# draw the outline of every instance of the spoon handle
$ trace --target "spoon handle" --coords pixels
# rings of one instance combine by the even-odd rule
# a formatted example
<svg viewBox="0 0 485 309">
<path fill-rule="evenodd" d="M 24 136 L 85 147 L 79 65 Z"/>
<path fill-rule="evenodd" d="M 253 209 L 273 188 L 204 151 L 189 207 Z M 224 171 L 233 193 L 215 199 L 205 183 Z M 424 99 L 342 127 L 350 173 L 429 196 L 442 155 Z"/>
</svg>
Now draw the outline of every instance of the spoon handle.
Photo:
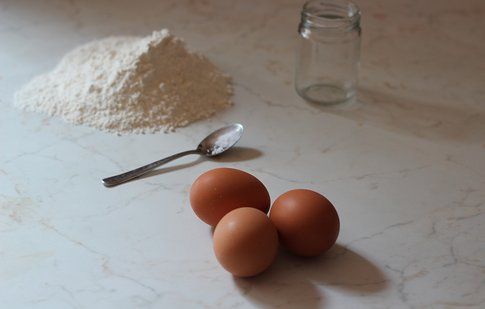
<svg viewBox="0 0 485 309">
<path fill-rule="evenodd" d="M 151 163 L 135 169 L 121 174 L 106 178 L 102 179 L 103 184 L 107 187 L 110 187 L 118 185 L 138 177 L 166 163 L 184 156 L 191 154 L 201 154 L 200 150 L 196 149 L 197 150 L 190 150 L 175 154 L 160 160 Z"/>
</svg>

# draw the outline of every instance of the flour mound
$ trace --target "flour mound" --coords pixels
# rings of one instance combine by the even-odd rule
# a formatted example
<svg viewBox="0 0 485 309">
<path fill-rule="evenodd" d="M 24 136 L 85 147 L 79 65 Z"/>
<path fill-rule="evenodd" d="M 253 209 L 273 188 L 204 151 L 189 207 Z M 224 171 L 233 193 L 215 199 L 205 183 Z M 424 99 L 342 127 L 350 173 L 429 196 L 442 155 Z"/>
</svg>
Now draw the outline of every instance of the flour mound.
<svg viewBox="0 0 485 309">
<path fill-rule="evenodd" d="M 22 109 L 59 116 L 71 123 L 88 125 L 99 129 L 117 133 L 153 133 L 161 130 L 168 131 L 187 125 L 194 121 L 208 117 L 232 104 L 230 99 L 232 94 L 232 89 L 229 77 L 221 73 L 217 67 L 202 55 L 188 51 L 183 41 L 170 34 L 168 30 L 164 29 L 146 37 L 110 37 L 83 45 L 66 54 L 53 71 L 35 78 L 15 94 L 15 105 Z"/>
</svg>

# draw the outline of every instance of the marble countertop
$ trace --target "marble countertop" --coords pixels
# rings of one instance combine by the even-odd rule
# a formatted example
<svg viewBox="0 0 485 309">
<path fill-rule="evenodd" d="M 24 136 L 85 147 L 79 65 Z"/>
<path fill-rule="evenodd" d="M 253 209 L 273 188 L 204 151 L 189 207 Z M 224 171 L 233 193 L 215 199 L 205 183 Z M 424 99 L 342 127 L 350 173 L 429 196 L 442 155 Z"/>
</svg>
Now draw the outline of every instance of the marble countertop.
<svg viewBox="0 0 485 309">
<path fill-rule="evenodd" d="M 238 308 L 256 307 L 279 308 L 483 308 L 485 304 L 485 42 L 485 3 L 481 1 L 359 1 L 363 14 L 363 38 L 359 96 L 355 105 L 321 109 L 304 103 L 293 90 L 294 48 L 301 1 L 77 1 L 5 1 L 0 2 L 0 297 L 1 308 Z M 166 26 L 188 42 L 191 48 L 203 52 L 234 79 L 235 106 L 212 118 L 168 134 L 118 136 L 70 124 L 43 115 L 18 111 L 12 107 L 13 93 L 34 76 L 52 69 L 65 52 L 84 42 L 111 35 L 144 35 Z M 310 188 L 325 194 L 335 205 L 341 217 L 341 231 L 337 245 L 327 254 L 317 259 L 298 259 L 282 252 L 273 266 L 262 275 L 251 279 L 235 279 L 221 268 L 213 255 L 210 228 L 195 217 L 188 203 L 188 189 L 197 175 L 217 166 L 229 166 L 249 171 L 266 183 L 273 199 L 291 188 Z M 241 121 L 247 128 L 238 150 L 212 162 L 191 156 L 172 163 L 152 177 L 107 190 L 99 179 L 194 146 L 206 133 L 224 124 Z"/>
</svg>

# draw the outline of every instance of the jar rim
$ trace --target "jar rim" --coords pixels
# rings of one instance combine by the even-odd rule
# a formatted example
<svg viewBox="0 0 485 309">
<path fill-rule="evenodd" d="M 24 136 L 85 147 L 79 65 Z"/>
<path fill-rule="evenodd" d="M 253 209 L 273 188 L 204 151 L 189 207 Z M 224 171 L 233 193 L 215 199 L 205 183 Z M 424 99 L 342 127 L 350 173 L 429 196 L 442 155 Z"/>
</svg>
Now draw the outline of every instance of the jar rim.
<svg viewBox="0 0 485 309">
<path fill-rule="evenodd" d="M 302 20 L 312 26 L 326 28 L 346 28 L 350 26 L 352 27 L 360 22 L 361 11 L 357 5 L 351 1 L 345 0 L 310 0 L 303 5 L 302 14 Z"/>
</svg>

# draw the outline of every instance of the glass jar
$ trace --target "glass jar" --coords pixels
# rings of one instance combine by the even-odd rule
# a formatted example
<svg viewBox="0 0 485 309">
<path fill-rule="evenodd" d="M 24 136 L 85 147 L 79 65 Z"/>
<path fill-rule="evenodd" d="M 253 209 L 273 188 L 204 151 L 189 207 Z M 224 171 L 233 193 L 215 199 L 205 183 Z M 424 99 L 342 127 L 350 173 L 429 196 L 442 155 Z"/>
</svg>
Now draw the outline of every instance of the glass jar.
<svg viewBox="0 0 485 309">
<path fill-rule="evenodd" d="M 301 14 L 301 21 L 299 25 L 299 47 L 297 53 L 295 84 L 296 90 L 301 97 L 310 102 L 324 104 L 334 104 L 348 101 L 355 97 L 360 53 L 360 38 L 361 34 L 360 21 L 361 14 L 359 8 L 350 1 L 340 0 L 312 0 L 304 4 Z"/>
</svg>

